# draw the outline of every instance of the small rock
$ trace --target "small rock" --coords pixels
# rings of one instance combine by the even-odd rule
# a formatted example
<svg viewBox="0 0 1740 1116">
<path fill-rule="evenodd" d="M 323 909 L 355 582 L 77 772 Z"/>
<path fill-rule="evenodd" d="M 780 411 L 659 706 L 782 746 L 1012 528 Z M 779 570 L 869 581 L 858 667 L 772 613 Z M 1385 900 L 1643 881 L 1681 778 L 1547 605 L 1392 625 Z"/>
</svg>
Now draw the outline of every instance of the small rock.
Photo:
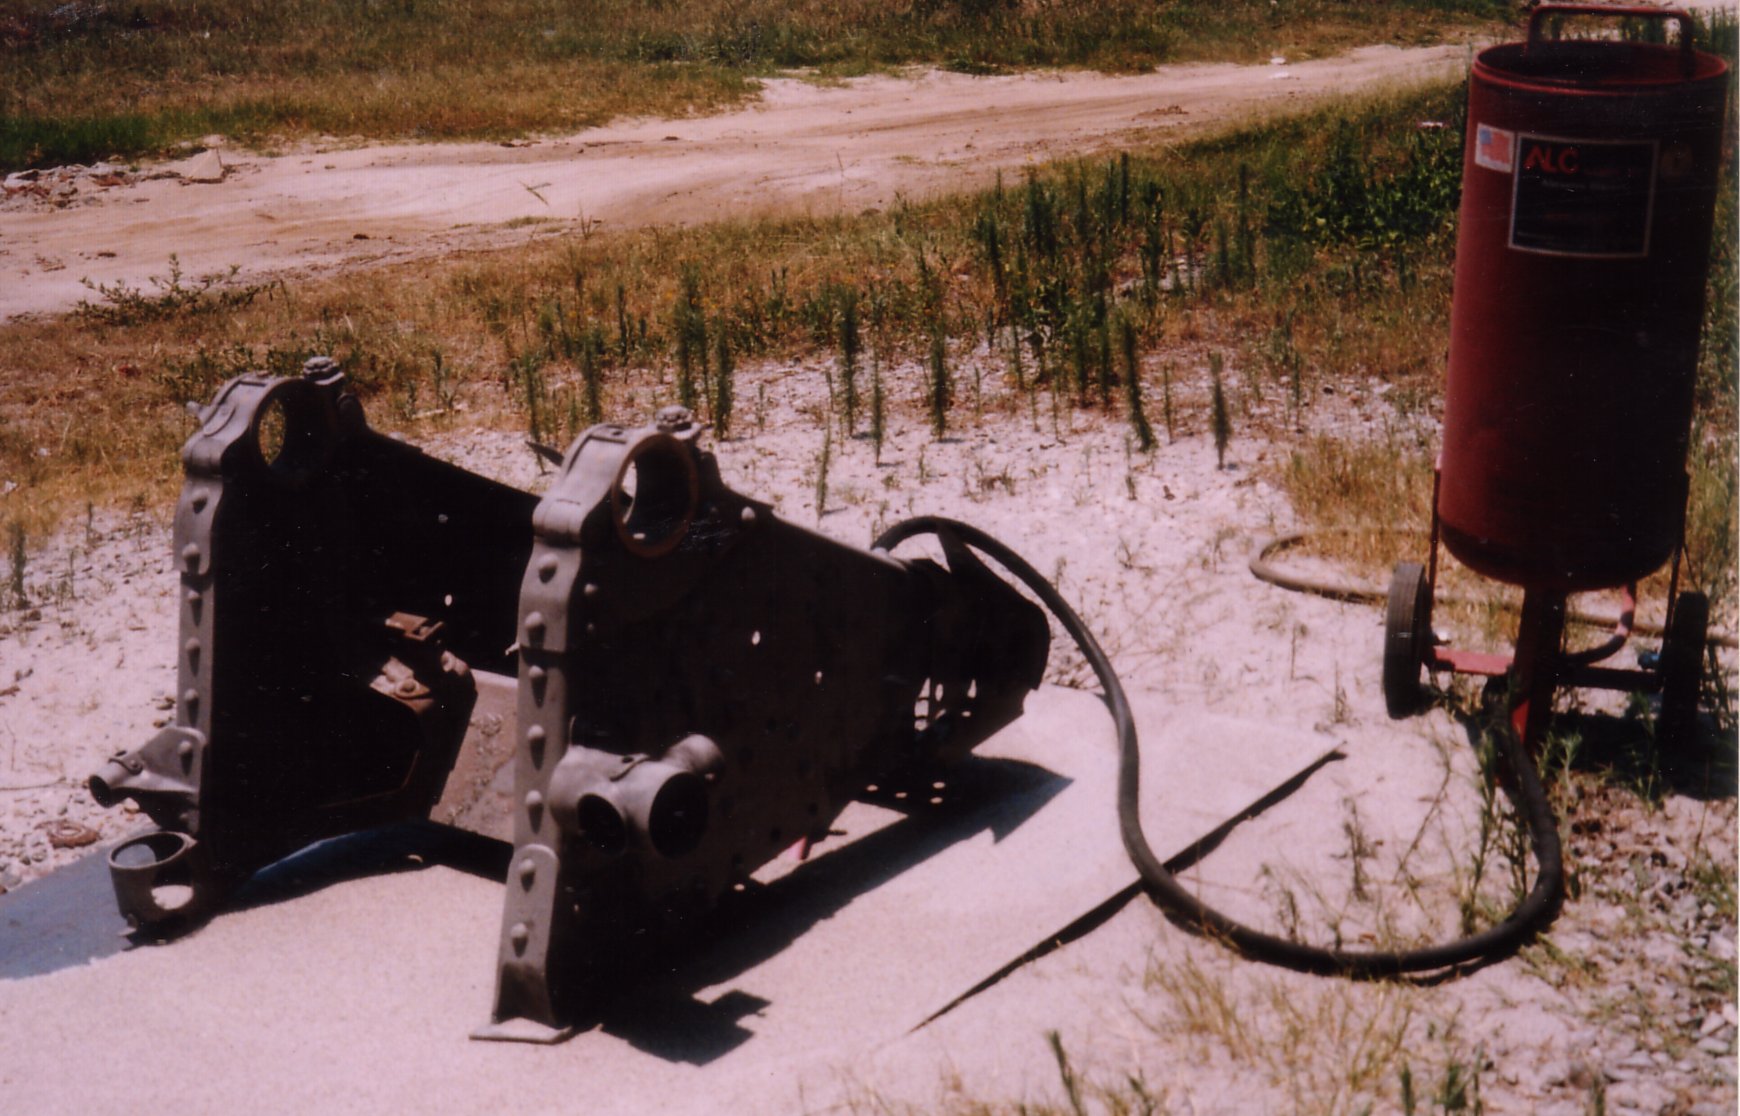
<svg viewBox="0 0 1740 1116">
<path fill-rule="evenodd" d="M 67 849 L 84 847 L 95 843 L 100 838 L 97 831 L 76 821 L 63 820 L 49 824 L 47 828 L 49 842 L 53 847 Z"/>
<path fill-rule="evenodd" d="M 1713 1034 L 1723 1026 L 1725 1022 L 1722 1011 L 1712 1011 L 1704 1018 L 1700 1030 L 1701 1036 L 1708 1036 Z"/>
<path fill-rule="evenodd" d="M 1714 1036 L 1701 1039 L 1697 1044 L 1697 1048 L 1706 1053 L 1716 1055 L 1724 1055 L 1729 1052 L 1730 1044 L 1727 1039 Z"/>
<path fill-rule="evenodd" d="M 216 149 L 209 149 L 195 156 L 172 165 L 169 169 L 177 173 L 184 182 L 195 183 L 215 183 L 223 181 L 226 169 Z"/>
</svg>

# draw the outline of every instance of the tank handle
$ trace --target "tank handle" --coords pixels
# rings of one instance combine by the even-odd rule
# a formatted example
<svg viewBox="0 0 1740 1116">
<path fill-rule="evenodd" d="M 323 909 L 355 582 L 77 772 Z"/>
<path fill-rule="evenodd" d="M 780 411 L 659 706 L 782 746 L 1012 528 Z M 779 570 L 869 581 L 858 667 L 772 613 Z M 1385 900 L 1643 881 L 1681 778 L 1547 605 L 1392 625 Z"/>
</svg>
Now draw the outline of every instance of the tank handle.
<svg viewBox="0 0 1740 1116">
<path fill-rule="evenodd" d="M 1694 71 L 1693 41 L 1696 23 L 1685 10 L 1636 5 L 1616 5 L 1592 3 L 1545 3 L 1535 8 L 1530 16 L 1525 53 L 1539 41 L 1542 23 L 1546 17 L 1556 15 L 1588 15 L 1625 18 L 1671 20 L 1679 24 L 1682 65 L 1688 77 Z"/>
</svg>

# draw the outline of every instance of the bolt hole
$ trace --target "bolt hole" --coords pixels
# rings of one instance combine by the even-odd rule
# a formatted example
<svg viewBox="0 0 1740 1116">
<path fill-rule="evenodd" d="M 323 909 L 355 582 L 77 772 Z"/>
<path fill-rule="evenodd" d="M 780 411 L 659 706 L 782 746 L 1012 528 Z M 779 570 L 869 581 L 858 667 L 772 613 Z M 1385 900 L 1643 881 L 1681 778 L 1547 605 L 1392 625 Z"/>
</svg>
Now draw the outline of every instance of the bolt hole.
<svg viewBox="0 0 1740 1116">
<path fill-rule="evenodd" d="M 280 480 L 293 484 L 299 484 L 321 463 L 328 441 L 324 418 L 317 404 L 304 393 L 286 390 L 275 391 L 261 404 L 254 417 L 252 435 L 260 462 Z"/>
<path fill-rule="evenodd" d="M 687 449 L 674 439 L 664 435 L 639 442 L 623 466 L 612 491 L 612 506 L 619 538 L 630 551 L 642 557 L 658 557 L 675 548 L 686 531 L 699 501 L 698 477 Z"/>
<path fill-rule="evenodd" d="M 581 796 L 577 805 L 577 818 L 581 834 L 590 846 L 601 853 L 613 855 L 621 852 L 626 845 L 627 829 L 624 819 L 613 803 L 601 796 L 589 794 Z"/>
<path fill-rule="evenodd" d="M 689 854 L 700 844 L 708 823 L 708 803 L 704 780 L 691 772 L 683 772 L 671 776 L 658 791 L 648 809 L 646 825 L 649 839 L 659 855 L 672 859 Z"/>
<path fill-rule="evenodd" d="M 262 460 L 269 466 L 276 466 L 283 454 L 287 443 L 287 421 L 281 400 L 271 399 L 261 410 L 256 421 L 256 437 Z"/>
</svg>

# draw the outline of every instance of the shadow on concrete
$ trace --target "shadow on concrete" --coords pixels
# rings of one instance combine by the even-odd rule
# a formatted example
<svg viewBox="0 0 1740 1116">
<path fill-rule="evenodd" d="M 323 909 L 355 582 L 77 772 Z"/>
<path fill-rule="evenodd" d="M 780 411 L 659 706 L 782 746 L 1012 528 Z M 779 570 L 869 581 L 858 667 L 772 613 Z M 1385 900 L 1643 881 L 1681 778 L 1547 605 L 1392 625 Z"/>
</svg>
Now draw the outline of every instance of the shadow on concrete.
<svg viewBox="0 0 1740 1116">
<path fill-rule="evenodd" d="M 128 947 L 129 927 L 117 909 L 106 860 L 107 845 L 68 866 L 0 896 L 0 979 L 17 979 L 36 976 L 83 964 L 121 952 Z"/>
<path fill-rule="evenodd" d="M 110 842 L 71 865 L 0 896 L 0 979 L 30 978 L 152 944 L 136 937 L 118 911 L 107 865 Z M 346 881 L 439 865 L 503 881 L 512 849 L 502 842 L 424 820 L 360 831 L 319 842 L 260 870 L 237 890 L 217 915 L 285 902 Z"/>
<path fill-rule="evenodd" d="M 601 1028 L 646 1052 L 677 1063 L 706 1064 L 752 1037 L 738 1020 L 767 1008 L 767 1001 L 732 991 L 708 1004 L 694 993 L 747 972 L 853 901 L 961 841 L 988 830 L 999 840 L 1039 812 L 1070 781 L 1041 767 L 1016 761 L 970 757 L 948 772 L 946 793 L 932 787 L 933 775 L 915 776 L 910 789 L 886 780 L 869 799 L 905 814 L 883 829 L 818 856 L 771 884 L 728 895 L 681 940 L 646 960 L 658 962 L 601 1012 Z M 414 820 L 323 840 L 262 869 L 237 889 L 214 921 L 234 912 L 294 901 L 335 884 L 440 865 L 500 882 L 505 881 L 513 848 L 504 842 L 433 822 Z M 0 979 L 26 979 L 141 947 L 116 909 L 103 846 L 79 862 L 0 897 Z"/>
<path fill-rule="evenodd" d="M 1072 780 L 1026 762 L 974 756 L 947 770 L 946 789 L 933 787 L 930 775 L 915 775 L 909 781 L 885 780 L 865 799 L 905 813 L 891 825 L 808 861 L 799 869 L 771 883 L 728 894 L 690 937 L 694 946 L 657 957 L 661 971 L 634 985 L 631 995 L 619 995 L 601 1011 L 601 1029 L 647 1053 L 670 1061 L 703 1065 L 722 1057 L 754 1036 L 740 1021 L 770 1005 L 754 996 L 731 990 L 711 1003 L 701 1002 L 695 993 L 741 976 L 785 949 L 792 942 L 854 901 L 956 844 L 988 831 L 998 841 L 1034 816 Z"/>
</svg>

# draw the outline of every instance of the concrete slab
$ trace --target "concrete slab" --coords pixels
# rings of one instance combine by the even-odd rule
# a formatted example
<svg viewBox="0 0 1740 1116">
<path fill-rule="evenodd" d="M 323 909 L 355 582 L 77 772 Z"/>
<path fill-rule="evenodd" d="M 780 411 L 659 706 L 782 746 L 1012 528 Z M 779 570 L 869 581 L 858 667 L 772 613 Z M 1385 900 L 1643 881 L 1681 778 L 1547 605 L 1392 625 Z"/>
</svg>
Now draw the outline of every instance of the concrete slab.
<svg viewBox="0 0 1740 1116">
<path fill-rule="evenodd" d="M 151 1108 L 189 1112 L 394 1111 L 813 1112 L 849 1093 L 853 1067 L 906 1049 L 928 1062 L 948 1055 L 939 1038 L 997 1046 L 997 1015 L 974 1001 L 973 1025 L 912 1029 L 978 983 L 1129 889 L 1134 877 L 1121 849 L 1112 804 L 1115 767 L 1110 718 L 1094 696 L 1048 688 L 1031 699 L 1028 714 L 943 782 L 851 811 L 844 838 L 726 907 L 710 942 L 648 980 L 632 1008 L 612 1011 L 604 1025 L 555 1048 L 473 1043 L 465 1036 L 488 1012 L 505 856 L 487 840 L 430 825 L 325 845 L 261 877 L 249 902 L 184 940 L 0 984 L 0 1094 L 8 1111 L 93 1113 Z M 1181 850 L 1322 758 L 1334 740 L 1229 718 L 1181 714 L 1138 694 L 1153 845 L 1165 856 Z M 14 954 L 40 948 L 28 919 L 12 922 L 38 889 L 56 887 L 63 908 L 77 888 L 55 876 L 0 899 L 0 971 Z M 110 918 L 101 874 L 79 869 L 96 919 Z"/>
</svg>

